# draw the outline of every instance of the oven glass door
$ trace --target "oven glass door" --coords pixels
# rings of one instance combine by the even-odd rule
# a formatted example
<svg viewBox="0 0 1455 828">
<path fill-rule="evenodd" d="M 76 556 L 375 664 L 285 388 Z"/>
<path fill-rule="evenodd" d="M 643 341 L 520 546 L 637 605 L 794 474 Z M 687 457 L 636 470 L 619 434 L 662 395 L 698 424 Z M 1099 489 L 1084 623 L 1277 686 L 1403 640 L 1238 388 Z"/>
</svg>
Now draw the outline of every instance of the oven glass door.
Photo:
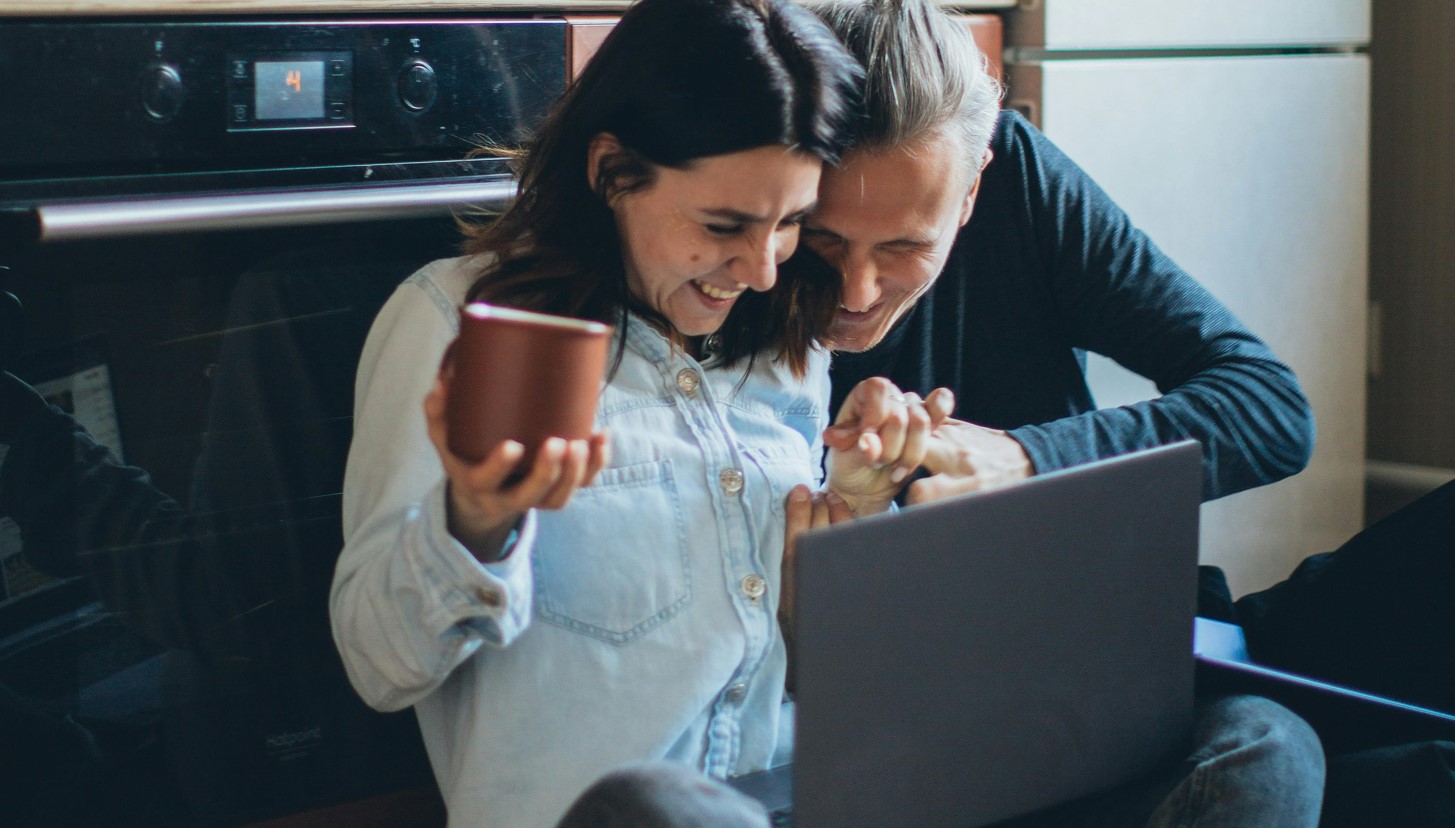
<svg viewBox="0 0 1455 828">
<path fill-rule="evenodd" d="M 34 245 L 0 255 L 0 284 L 23 308 L 5 324 L 0 420 L 0 757 L 0 823 L 8 825 L 238 825 L 395 792 L 434 789 L 412 712 L 381 714 L 367 709 L 349 687 L 329 632 L 327 598 L 340 538 L 340 488 L 350 435 L 355 367 L 376 310 L 403 280 L 426 261 L 455 254 L 460 235 L 449 216 L 268 229 L 192 232 Z M 431 815 L 416 812 L 408 821 L 422 825 L 439 816 Z"/>
</svg>

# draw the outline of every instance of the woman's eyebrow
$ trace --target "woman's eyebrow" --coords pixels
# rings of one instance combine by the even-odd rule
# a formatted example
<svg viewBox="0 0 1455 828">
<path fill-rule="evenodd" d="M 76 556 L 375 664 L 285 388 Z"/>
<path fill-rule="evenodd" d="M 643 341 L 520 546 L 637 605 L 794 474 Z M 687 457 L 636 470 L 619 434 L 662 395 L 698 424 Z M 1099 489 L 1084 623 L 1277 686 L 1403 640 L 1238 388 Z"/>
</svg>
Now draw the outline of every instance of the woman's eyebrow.
<svg viewBox="0 0 1455 828">
<path fill-rule="evenodd" d="M 728 220 L 738 223 L 762 223 L 768 221 L 766 217 L 729 208 L 711 208 L 703 210 L 705 215 Z M 817 209 L 817 201 L 788 214 L 787 218 L 799 219 Z"/>
<path fill-rule="evenodd" d="M 810 214 L 817 210 L 819 202 L 815 201 L 790 214 L 788 218 L 798 221 L 805 219 Z"/>
</svg>

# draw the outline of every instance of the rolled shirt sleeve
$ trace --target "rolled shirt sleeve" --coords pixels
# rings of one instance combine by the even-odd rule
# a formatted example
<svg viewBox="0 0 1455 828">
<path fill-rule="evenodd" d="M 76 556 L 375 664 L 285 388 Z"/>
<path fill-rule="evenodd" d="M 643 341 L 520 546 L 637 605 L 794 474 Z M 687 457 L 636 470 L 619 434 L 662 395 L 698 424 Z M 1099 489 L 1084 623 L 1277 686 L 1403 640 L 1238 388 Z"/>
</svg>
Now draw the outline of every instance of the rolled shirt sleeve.
<svg viewBox="0 0 1455 828">
<path fill-rule="evenodd" d="M 536 530 L 534 513 L 525 514 L 503 559 L 484 565 L 448 533 L 445 510 L 446 484 L 442 466 L 429 439 L 421 403 L 434 383 L 440 358 L 457 331 L 457 310 L 469 281 L 461 259 L 432 264 L 428 268 L 453 268 L 449 273 L 423 271 L 400 286 L 377 318 L 363 350 L 356 387 L 354 436 L 345 473 L 343 515 L 345 545 L 336 567 L 330 602 L 332 632 L 352 684 L 366 702 L 379 710 L 401 710 L 432 692 L 481 647 L 506 647 L 526 629 L 531 613 L 532 578 L 530 558 Z"/>
</svg>

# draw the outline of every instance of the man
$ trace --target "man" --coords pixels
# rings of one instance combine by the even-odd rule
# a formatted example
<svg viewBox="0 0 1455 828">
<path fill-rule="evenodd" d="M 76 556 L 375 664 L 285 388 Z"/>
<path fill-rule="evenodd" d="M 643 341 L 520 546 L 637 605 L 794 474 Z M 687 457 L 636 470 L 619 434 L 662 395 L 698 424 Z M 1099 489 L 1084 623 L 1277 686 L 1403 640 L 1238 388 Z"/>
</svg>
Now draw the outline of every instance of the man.
<svg viewBox="0 0 1455 828">
<path fill-rule="evenodd" d="M 803 228 L 802 243 L 844 276 L 844 290 L 834 333 L 833 383 L 838 424 L 849 426 L 866 410 L 882 406 L 866 392 L 847 393 L 864 379 L 883 375 L 915 397 L 948 387 L 959 418 L 938 425 L 926 465 L 936 473 L 909 486 L 911 503 L 1008 483 L 1034 474 L 1191 437 L 1205 446 L 1204 496 L 1210 499 L 1280 479 L 1304 468 L 1314 442 L 1311 412 L 1291 371 L 1217 301 L 1159 251 L 1085 174 L 1017 114 L 997 112 L 1000 91 L 967 33 L 926 0 L 831 0 L 814 7 L 866 66 L 868 118 L 854 150 L 822 179 L 819 207 Z M 1315 825 L 1320 811 L 1324 767 L 1315 736 L 1297 716 L 1266 700 L 1236 697 L 1207 701 L 1200 710 L 1194 754 L 1156 779 L 1034 818 L 1052 824 L 1177 824 L 1194 814 L 1201 824 Z M 1163 396 L 1131 407 L 1097 411 L 1083 376 L 1085 350 L 1095 350 L 1156 381 Z M 846 519 L 854 504 L 810 500 L 802 489 L 789 502 L 790 534 L 811 524 Z M 926 401 L 932 421 L 948 413 L 951 396 L 942 392 Z"/>
<path fill-rule="evenodd" d="M 842 395 L 866 377 L 881 375 L 922 394 L 942 385 L 955 392 L 958 418 L 978 424 L 941 432 L 966 452 L 974 473 L 957 468 L 919 490 L 939 494 L 981 487 L 1189 437 L 1202 441 L 1206 452 L 1205 498 L 1211 499 L 1281 479 L 1304 468 L 1313 447 L 1313 417 L 1292 373 L 1222 305 L 1160 252 L 1080 169 L 1015 112 L 998 112 L 999 86 L 986 75 L 972 41 L 949 19 L 913 2 L 829 2 L 815 8 L 869 66 L 868 119 L 858 147 L 822 180 L 819 208 L 804 228 L 802 241 L 844 275 L 844 293 L 835 331 L 834 388 Z M 1126 408 L 1097 411 L 1083 377 L 1083 350 L 1095 350 L 1156 381 L 1162 397 Z"/>
</svg>

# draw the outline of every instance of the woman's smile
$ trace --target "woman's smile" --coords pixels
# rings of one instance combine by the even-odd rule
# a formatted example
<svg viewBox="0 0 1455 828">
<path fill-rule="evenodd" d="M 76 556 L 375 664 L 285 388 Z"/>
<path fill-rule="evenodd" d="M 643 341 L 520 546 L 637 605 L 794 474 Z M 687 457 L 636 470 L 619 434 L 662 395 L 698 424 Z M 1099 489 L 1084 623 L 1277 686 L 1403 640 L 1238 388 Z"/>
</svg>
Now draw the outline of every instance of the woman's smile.
<svg viewBox="0 0 1455 828">
<path fill-rule="evenodd" d="M 700 336 L 716 332 L 745 290 L 770 291 L 776 282 L 778 265 L 794 251 L 802 218 L 816 202 L 822 163 L 817 157 L 786 147 L 772 145 L 703 158 L 682 169 L 661 167 L 650 186 L 610 202 L 621 234 L 624 268 L 632 295 L 662 316 L 677 335 Z M 592 146 L 592 153 L 603 158 L 618 147 L 614 139 L 603 133 Z"/>
<path fill-rule="evenodd" d="M 730 304 L 747 289 L 743 286 L 738 286 L 733 289 L 724 289 L 699 280 L 692 280 L 691 283 L 705 298 L 714 302 Z"/>
</svg>

